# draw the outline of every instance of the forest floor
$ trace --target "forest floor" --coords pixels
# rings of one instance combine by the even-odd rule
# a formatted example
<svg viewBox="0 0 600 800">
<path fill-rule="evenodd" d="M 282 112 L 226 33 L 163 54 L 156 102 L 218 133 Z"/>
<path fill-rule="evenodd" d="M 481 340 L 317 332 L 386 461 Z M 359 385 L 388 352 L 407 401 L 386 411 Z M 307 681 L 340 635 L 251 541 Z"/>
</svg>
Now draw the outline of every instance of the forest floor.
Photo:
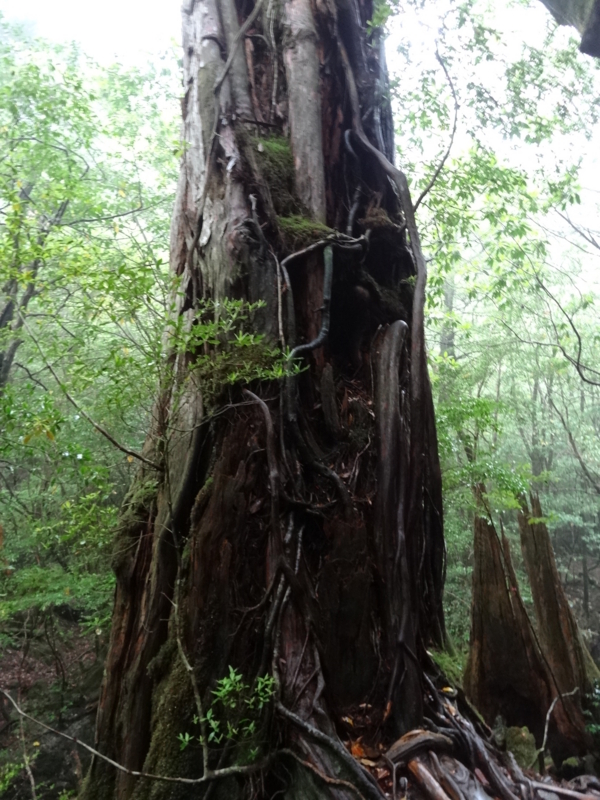
<svg viewBox="0 0 600 800">
<path fill-rule="evenodd" d="M 66 606 L 55 610 L 11 620 L 0 633 L 0 686 L 32 716 L 57 729 L 93 744 L 95 714 L 99 693 L 106 644 L 103 639 L 80 623 Z M 0 799 L 5 800 L 30 800 L 34 783 L 38 800 L 65 800 L 76 795 L 88 762 L 84 751 L 79 752 L 77 747 L 28 721 L 21 721 L 5 698 L 0 695 Z M 31 777 L 24 768 L 26 759 L 31 765 Z"/>
</svg>

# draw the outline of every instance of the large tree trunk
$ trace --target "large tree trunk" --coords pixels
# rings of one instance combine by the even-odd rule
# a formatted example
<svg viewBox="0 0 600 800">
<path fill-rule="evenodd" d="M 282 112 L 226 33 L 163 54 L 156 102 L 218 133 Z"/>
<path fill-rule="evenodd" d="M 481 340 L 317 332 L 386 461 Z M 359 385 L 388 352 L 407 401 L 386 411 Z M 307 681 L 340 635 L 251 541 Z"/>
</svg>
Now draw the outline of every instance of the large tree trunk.
<svg viewBox="0 0 600 800">
<path fill-rule="evenodd" d="M 471 642 L 464 682 L 467 694 L 489 723 L 493 724 L 497 715 L 501 715 L 508 725 L 527 725 L 540 741 L 543 735 L 544 717 L 552 699 L 552 692 L 546 667 L 531 626 L 514 577 L 508 543 L 505 537 L 501 540 L 492 523 L 481 515 L 476 515 L 474 527 L 474 558 Z"/>
<path fill-rule="evenodd" d="M 510 726 L 527 726 L 534 733 L 538 746 L 548 745 L 556 764 L 569 756 L 586 754 L 592 744 L 586 731 L 579 698 L 572 692 L 578 688 L 583 692 L 586 685 L 585 669 L 580 684 L 574 676 L 575 642 L 569 638 L 571 650 L 567 647 L 562 631 L 559 643 L 554 626 L 553 598 L 540 594 L 540 574 L 545 572 L 545 566 L 539 567 L 538 577 L 531 585 L 537 614 L 539 604 L 549 602 L 552 608 L 547 613 L 543 610 L 538 632 L 533 627 L 523 603 L 512 562 L 508 540 L 504 535 L 500 538 L 489 518 L 477 515 L 475 519 L 471 642 L 464 683 L 467 694 L 489 724 L 493 724 L 499 714 Z M 529 572 L 532 567 L 528 560 L 534 549 L 528 539 L 524 553 Z M 476 493 L 480 509 L 484 509 L 483 490 L 480 486 Z M 542 555 L 537 552 L 538 565 Z M 526 518 L 521 513 L 520 523 Z"/>
<path fill-rule="evenodd" d="M 171 267 L 181 279 L 176 308 L 191 330 L 207 298 L 235 297 L 264 302 L 256 323 L 269 342 L 285 342 L 309 369 L 281 385 L 256 383 L 253 395 L 231 389 L 227 411 L 209 418 L 194 367 L 194 353 L 173 354 L 174 386 L 166 387 L 157 405 L 156 424 L 144 453 L 163 468 L 155 474 L 144 466 L 129 496 L 115 548 L 117 587 L 111 642 L 98 716 L 97 743 L 101 751 L 132 770 L 197 778 L 207 769 L 251 762 L 285 745 L 323 774 L 353 780 L 365 795 L 382 796 L 374 782 L 339 746 L 340 737 L 361 735 L 372 745 L 391 739 L 422 722 L 424 689 L 421 667 L 427 643 L 444 644 L 442 596 L 445 563 L 440 474 L 432 400 L 425 359 L 423 312 L 426 273 L 405 178 L 393 165 L 393 134 L 382 45 L 377 32 L 367 35 L 372 3 L 347 0 L 337 5 L 301 0 L 251 5 L 225 0 L 188 0 L 183 10 L 184 62 L 183 140 L 187 142 L 172 225 Z M 276 680 L 276 697 L 260 717 L 253 755 L 242 738 L 179 749 L 178 734 L 199 734 L 217 682 L 232 666 L 250 687 L 267 672 Z M 280 756 L 253 787 L 263 797 L 280 790 L 287 797 L 353 796 L 349 790 L 331 785 L 293 758 Z M 171 784 L 137 779 L 96 760 L 86 784 L 84 798 L 174 797 Z M 238 774 L 211 784 L 212 796 L 243 796 L 253 775 Z M 321 243 L 283 265 L 280 260 L 316 240 Z M 283 173 L 290 144 L 291 184 Z M 279 147 L 277 168 L 268 159 Z"/>
<path fill-rule="evenodd" d="M 522 510 L 518 513 L 522 554 L 531 588 L 539 640 L 555 683 L 562 694 L 569 694 L 570 713 L 573 719 L 577 720 L 584 739 L 585 720 L 580 709 L 585 696 L 600 677 L 599 672 L 582 638 L 576 621 L 561 583 L 548 530 L 543 518 L 539 495 L 531 493 L 531 514 L 528 508 L 526 499 L 522 497 Z"/>
</svg>

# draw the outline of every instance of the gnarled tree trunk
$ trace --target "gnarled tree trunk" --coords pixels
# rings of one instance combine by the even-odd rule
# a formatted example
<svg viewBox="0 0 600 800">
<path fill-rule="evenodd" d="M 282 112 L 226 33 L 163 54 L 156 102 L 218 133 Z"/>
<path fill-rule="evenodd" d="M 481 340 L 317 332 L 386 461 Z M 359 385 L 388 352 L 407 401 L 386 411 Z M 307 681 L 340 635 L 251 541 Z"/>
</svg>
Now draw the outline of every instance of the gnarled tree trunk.
<svg viewBox="0 0 600 800">
<path fill-rule="evenodd" d="M 235 387 L 223 396 L 219 415 L 208 415 L 193 351 L 172 353 L 174 383 L 162 392 L 144 454 L 160 468 L 143 467 L 126 504 L 115 548 L 117 587 L 112 633 L 97 726 L 97 748 L 129 769 L 206 781 L 199 788 L 214 797 L 269 796 L 302 797 L 353 797 L 345 781 L 351 781 L 366 798 L 383 796 L 374 781 L 339 743 L 360 734 L 372 747 L 422 723 L 425 644 L 444 642 L 442 595 L 445 563 L 440 474 L 432 400 L 426 365 L 423 318 L 426 272 L 405 176 L 393 166 L 393 131 L 380 33 L 367 31 L 373 9 L 370 0 L 274 1 L 187 0 L 183 10 L 184 64 L 183 138 L 186 143 L 172 229 L 171 268 L 182 279 L 175 303 L 189 330 L 207 313 L 206 299 L 239 298 L 265 302 L 255 319 L 266 341 L 294 348 L 290 358 L 308 369 L 279 383 L 255 382 L 252 394 Z M 215 688 L 232 667 L 255 696 L 258 678 L 272 675 L 276 694 L 253 719 L 257 732 L 206 742 Z M 82 796 L 114 799 L 197 795 L 199 786 L 140 779 L 96 759 Z M 211 770 L 234 768 L 213 780 Z M 182 750 L 177 736 L 194 737 Z"/>
</svg>

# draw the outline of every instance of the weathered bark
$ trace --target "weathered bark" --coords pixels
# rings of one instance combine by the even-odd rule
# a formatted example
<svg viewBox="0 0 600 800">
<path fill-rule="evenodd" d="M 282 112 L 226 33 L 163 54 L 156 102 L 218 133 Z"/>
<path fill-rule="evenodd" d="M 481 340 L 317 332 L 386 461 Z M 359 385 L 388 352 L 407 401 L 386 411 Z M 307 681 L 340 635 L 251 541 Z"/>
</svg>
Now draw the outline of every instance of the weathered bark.
<svg viewBox="0 0 600 800">
<path fill-rule="evenodd" d="M 548 713 L 552 707 L 547 744 L 557 764 L 571 755 L 582 755 L 589 750 L 591 743 L 586 732 L 579 699 L 573 695 L 574 684 L 570 667 L 560 664 L 560 657 L 569 655 L 552 649 L 554 642 L 541 637 L 532 626 L 521 597 L 511 558 L 508 540 L 504 535 L 500 539 L 491 521 L 478 515 L 475 520 L 473 587 L 472 598 L 472 625 L 469 657 L 465 675 L 465 691 L 489 724 L 493 724 L 499 714 L 509 726 L 527 726 L 535 736 L 539 747 L 542 743 Z"/>
<path fill-rule="evenodd" d="M 322 116 L 319 74 L 320 67 L 318 49 L 319 41 L 309 0 L 288 0 L 284 6 L 284 47 L 283 54 L 286 70 L 288 93 L 290 131 L 296 178 L 296 188 L 301 201 L 315 219 L 321 222 L 326 222 L 325 176 L 324 171 L 323 148 L 314 145 L 322 140 Z"/>
<path fill-rule="evenodd" d="M 341 745 L 340 738 L 361 736 L 373 745 L 392 739 L 422 722 L 424 705 L 432 700 L 422 675 L 427 643 L 445 641 L 442 601 L 444 565 L 441 483 L 432 400 L 426 366 L 423 319 L 426 272 L 405 177 L 392 164 L 391 120 L 379 34 L 366 35 L 372 4 L 347 0 L 339 5 L 293 0 L 261 7 L 225 0 L 189 0 L 184 8 L 184 65 L 183 140 L 187 142 L 172 225 L 171 268 L 181 278 L 176 310 L 190 330 L 205 309 L 202 299 L 232 297 L 264 301 L 255 325 L 270 343 L 283 339 L 310 369 L 280 385 L 255 382 L 250 393 L 233 387 L 218 416 L 208 417 L 205 406 L 217 407 L 224 398 L 205 398 L 194 370 L 194 353 L 173 352 L 173 384 L 162 391 L 146 451 L 163 469 L 156 475 L 144 467 L 130 493 L 115 546 L 117 587 L 109 656 L 98 716 L 98 749 L 130 769 L 198 779 L 204 770 L 251 762 L 249 744 L 240 739 L 179 750 L 178 733 L 199 733 L 217 681 L 233 666 L 250 686 L 267 673 L 276 679 L 277 696 L 259 717 L 259 732 L 250 743 L 272 762 L 255 776 L 235 775 L 198 788 L 137 779 L 96 760 L 87 781 L 83 798 L 142 798 L 212 793 L 212 797 L 270 796 L 276 792 L 290 798 L 354 796 L 344 783 L 350 781 L 366 798 L 383 796 L 374 779 Z M 281 152 L 291 141 L 292 187 L 267 162 L 273 132 Z M 327 233 L 323 221 L 333 230 L 319 245 L 283 264 L 283 259 Z"/>
<path fill-rule="evenodd" d="M 442 597 L 445 562 L 440 473 L 432 399 L 426 365 L 423 316 L 426 270 L 405 175 L 394 166 L 391 116 L 380 35 L 367 32 L 373 9 L 370 0 L 263 1 L 187 0 L 183 10 L 184 87 L 182 139 L 186 142 L 172 227 L 171 269 L 180 278 L 174 310 L 189 330 L 225 296 L 263 302 L 254 324 L 268 343 L 285 343 L 306 370 L 279 383 L 259 381 L 205 397 L 194 348 L 169 350 L 173 382 L 162 388 L 145 454 L 160 470 L 143 466 L 124 507 L 113 556 L 117 583 L 111 639 L 97 722 L 97 749 L 127 769 L 170 778 L 172 782 L 130 774 L 96 758 L 82 793 L 83 800 L 138 800 L 186 797 L 239 798 L 384 798 L 376 777 L 341 742 L 360 737 L 364 746 L 383 749 L 395 782 L 394 739 L 426 719 L 467 766 L 464 786 L 475 786 L 475 767 L 502 800 L 514 800 L 521 776 L 499 770 L 472 726 L 426 674 L 428 644 L 445 642 Z M 233 733 L 228 740 L 207 740 L 216 687 L 233 667 L 250 692 L 268 675 L 274 680 L 274 696 L 262 710 L 230 707 L 228 721 L 238 729 L 240 709 L 254 718 L 255 733 Z M 457 760 L 445 777 L 414 761 L 409 773 L 429 791 L 456 791 Z M 177 736 L 193 736 L 182 751 Z"/>
<path fill-rule="evenodd" d="M 519 514 L 519 523 L 522 553 L 531 589 L 540 643 L 557 686 L 561 693 L 569 693 L 578 690 L 578 696 L 569 700 L 574 708 L 573 714 L 578 713 L 582 730 L 586 726 L 580 710 L 582 699 L 600 675 L 581 637 L 577 624 L 561 583 L 548 530 L 544 522 L 539 497 L 535 494 L 531 494 L 531 514 L 526 500 L 522 497 L 522 509 Z"/>
<path fill-rule="evenodd" d="M 545 714 L 553 697 L 545 665 L 517 587 L 513 580 L 508 541 L 501 541 L 493 525 L 479 514 L 474 523 L 474 562 L 472 604 L 472 624 L 469 657 L 464 680 L 466 694 L 490 724 L 501 714 L 508 725 L 526 725 L 541 739 Z"/>
</svg>

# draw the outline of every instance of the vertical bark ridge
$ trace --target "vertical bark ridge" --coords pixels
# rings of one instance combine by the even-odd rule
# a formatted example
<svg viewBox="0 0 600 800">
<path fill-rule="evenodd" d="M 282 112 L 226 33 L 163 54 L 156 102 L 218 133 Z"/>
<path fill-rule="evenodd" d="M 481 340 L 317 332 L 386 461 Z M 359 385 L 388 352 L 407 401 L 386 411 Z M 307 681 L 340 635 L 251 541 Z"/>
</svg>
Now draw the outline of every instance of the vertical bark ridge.
<svg viewBox="0 0 600 800">
<path fill-rule="evenodd" d="M 317 33 L 309 0 L 287 0 L 284 6 L 284 47 L 283 54 L 287 77 L 290 131 L 296 178 L 296 186 L 300 200 L 315 220 L 325 223 L 326 219 L 325 182 L 322 139 L 320 70 Z"/>
<path fill-rule="evenodd" d="M 599 675 L 583 641 L 560 580 L 548 531 L 544 521 L 539 497 L 532 493 L 530 513 L 526 500 L 522 498 L 522 508 L 519 514 L 519 524 L 522 553 L 531 588 L 540 641 L 544 649 L 561 692 L 569 692 L 578 686 L 582 695 L 586 693 Z"/>
<path fill-rule="evenodd" d="M 164 389 L 157 419 L 162 423 L 148 440 L 162 455 L 165 470 L 123 534 L 111 644 L 98 721 L 98 746 L 131 768 L 194 777 L 203 769 L 191 685 L 179 655 L 182 647 L 192 666 L 204 709 L 224 713 L 214 699 L 214 688 L 233 666 L 250 690 L 268 673 L 274 679 L 283 714 L 273 700 L 258 716 L 259 734 L 209 742 L 209 769 L 248 762 L 252 745 L 260 755 L 284 745 L 326 775 L 379 793 L 375 780 L 342 749 L 341 740 L 359 737 L 376 747 L 422 722 L 425 687 L 421 679 L 425 645 L 443 641 L 443 543 L 439 463 L 422 325 L 426 274 L 406 180 L 394 166 L 391 112 L 384 90 L 387 78 L 380 37 L 366 33 L 372 5 L 348 0 L 339 5 L 292 0 L 260 7 L 226 0 L 193 0 L 184 9 L 184 62 L 183 139 L 187 142 L 172 223 L 171 269 L 181 280 L 175 309 L 190 330 L 207 311 L 206 301 L 231 297 L 264 304 L 255 323 L 269 345 L 290 329 L 302 372 L 292 393 L 295 414 L 285 407 L 282 384 L 256 380 L 246 395 L 238 385 L 208 398 L 194 369 L 194 352 L 172 352 L 173 384 Z M 349 789 L 322 782 L 299 763 L 276 762 L 261 780 L 228 778 L 206 790 L 213 798 L 246 796 L 351 797 Z M 115 775 L 97 761 L 85 789 L 84 800 L 140 800 L 185 794 L 184 790 Z M 323 301 L 325 276 L 331 279 L 331 308 Z M 181 751 L 177 736 L 193 733 L 193 744 Z M 278 266 L 289 254 L 307 248 L 283 269 Z M 134 493 L 149 479 L 142 472 Z M 210 404 L 220 413 L 208 420 Z"/>
<path fill-rule="evenodd" d="M 490 723 L 500 714 L 510 726 L 527 724 L 539 740 L 542 736 L 545 711 L 550 705 L 552 694 L 549 678 L 517 588 L 511 580 L 510 553 L 507 542 L 502 548 L 498 535 L 489 521 L 479 515 L 475 517 L 474 540 L 474 557 L 471 646 L 464 681 L 467 695 Z"/>
</svg>

